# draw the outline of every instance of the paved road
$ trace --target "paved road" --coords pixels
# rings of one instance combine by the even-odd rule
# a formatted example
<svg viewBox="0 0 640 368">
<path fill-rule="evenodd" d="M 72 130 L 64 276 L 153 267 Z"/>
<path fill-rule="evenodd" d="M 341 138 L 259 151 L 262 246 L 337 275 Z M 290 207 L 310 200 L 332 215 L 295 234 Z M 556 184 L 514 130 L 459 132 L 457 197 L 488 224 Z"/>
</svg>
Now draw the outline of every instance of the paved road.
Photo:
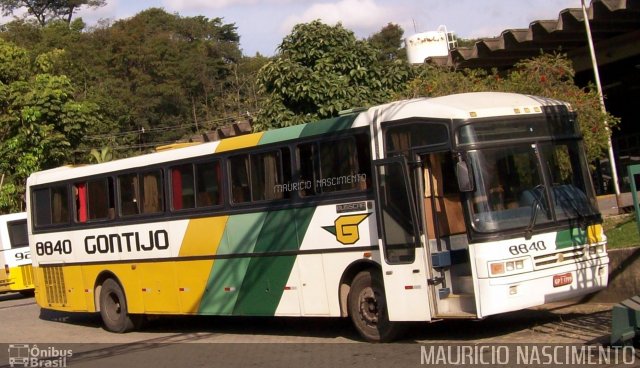
<svg viewBox="0 0 640 368">
<path fill-rule="evenodd" d="M 347 319 L 304 318 L 166 317 L 148 322 L 143 331 L 124 334 L 113 334 L 103 330 L 98 316 L 91 314 L 70 314 L 40 309 L 32 298 L 25 298 L 17 294 L 0 294 L 0 368 L 4 365 L 9 366 L 9 347 L 21 345 L 48 351 L 72 350 L 73 355 L 66 360 L 57 357 L 48 363 L 76 367 L 152 366 L 159 367 L 187 366 L 262 367 L 303 366 L 309 368 L 322 367 L 363 366 L 372 367 L 437 366 L 434 354 L 440 350 L 426 350 L 425 347 L 462 346 L 468 349 L 484 345 L 485 350 L 473 350 L 473 357 L 486 356 L 486 361 L 468 361 L 466 366 L 494 366 L 505 361 L 495 361 L 496 357 L 505 352 L 511 356 L 506 366 L 520 366 L 514 359 L 514 346 L 524 346 L 528 344 L 557 344 L 599 347 L 608 342 L 610 331 L 610 304 L 593 304 L 564 306 L 554 305 L 491 317 L 481 321 L 462 320 L 410 325 L 404 339 L 396 344 L 366 344 L 361 342 Z M 619 366 L 640 366 L 640 357 L 631 357 L 625 361 L 618 359 Z M 451 364 L 451 357 L 444 357 L 441 367 Z M 469 356 L 467 350 L 457 350 L 457 355 Z M 503 345 L 511 346 L 503 351 L 494 349 Z"/>
</svg>

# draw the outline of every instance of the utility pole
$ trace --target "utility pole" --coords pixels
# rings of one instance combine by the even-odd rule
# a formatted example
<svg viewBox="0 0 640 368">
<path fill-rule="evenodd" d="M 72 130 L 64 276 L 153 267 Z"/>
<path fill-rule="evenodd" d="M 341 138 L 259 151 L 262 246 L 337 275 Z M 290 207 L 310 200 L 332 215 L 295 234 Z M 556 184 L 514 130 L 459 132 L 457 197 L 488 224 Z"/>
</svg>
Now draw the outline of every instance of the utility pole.
<svg viewBox="0 0 640 368">
<path fill-rule="evenodd" d="M 594 75 L 596 85 L 600 101 L 601 109 L 603 113 L 606 113 L 606 109 L 605 105 L 596 56 L 590 26 L 587 9 L 585 4 L 585 0 L 581 0 L 585 26 L 590 52 Z M 616 163 L 613 150 L 611 138 L 611 131 L 608 126 L 608 123 L 605 119 L 605 125 L 608 136 L 608 154 L 612 177 L 612 180 L 616 196 L 616 202 L 619 208 L 619 203 L 620 191 L 616 166 Z"/>
</svg>

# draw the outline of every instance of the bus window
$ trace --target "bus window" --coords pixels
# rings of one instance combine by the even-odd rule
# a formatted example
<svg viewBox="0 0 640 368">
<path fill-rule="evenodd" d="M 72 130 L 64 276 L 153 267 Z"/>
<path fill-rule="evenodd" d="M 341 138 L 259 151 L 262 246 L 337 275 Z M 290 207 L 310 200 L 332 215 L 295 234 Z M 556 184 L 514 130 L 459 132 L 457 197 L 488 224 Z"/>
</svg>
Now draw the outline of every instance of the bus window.
<svg viewBox="0 0 640 368">
<path fill-rule="evenodd" d="M 283 176 L 288 174 L 289 170 L 284 170 L 283 165 L 283 161 L 288 164 L 289 160 L 285 149 L 255 154 L 248 154 L 231 157 L 229 160 L 231 167 L 231 177 L 232 197 L 234 203 L 240 203 L 252 201 L 275 200 L 284 198 L 287 194 L 281 190 L 283 182 Z"/>
<path fill-rule="evenodd" d="M 68 199 L 67 186 L 59 186 L 57 187 L 39 189 L 34 191 L 34 206 L 37 214 L 35 218 L 36 226 L 42 226 L 64 224 L 69 222 Z"/>
<path fill-rule="evenodd" d="M 251 200 L 250 194 L 249 175 L 250 166 L 249 163 L 249 155 L 241 155 L 229 158 L 231 177 L 232 199 L 233 203 L 243 203 Z"/>
<path fill-rule="evenodd" d="M 195 165 L 187 164 L 177 166 L 170 168 L 171 178 L 171 188 L 172 198 L 171 200 L 172 210 L 192 209 L 198 207 L 208 207 L 221 204 L 220 166 L 219 161 L 214 161 Z"/>
<path fill-rule="evenodd" d="M 368 179 L 370 175 L 370 153 L 367 139 L 365 135 L 359 135 L 355 137 L 348 137 L 330 141 L 306 143 L 298 145 L 300 182 L 311 182 L 312 185 L 307 185 L 304 190 L 299 191 L 301 196 L 305 196 L 323 193 L 343 191 L 356 189 L 365 190 L 368 186 Z"/>
<path fill-rule="evenodd" d="M 112 219 L 115 217 L 112 178 L 102 178 L 85 182 L 75 183 L 73 187 L 75 196 L 75 221 L 82 223 L 92 220 L 97 220 Z"/>
<path fill-rule="evenodd" d="M 251 157 L 251 189 L 254 201 L 259 200 L 267 200 L 282 199 L 283 192 L 277 190 L 277 185 L 282 184 L 281 169 L 280 151 L 274 151 L 253 155 Z"/>
<path fill-rule="evenodd" d="M 126 174 L 118 176 L 119 193 L 120 215 L 123 216 L 129 216 L 139 214 L 140 212 L 138 201 L 138 179 L 137 174 L 133 173 L 134 174 Z"/>
<path fill-rule="evenodd" d="M 160 170 L 156 170 L 141 174 L 143 207 L 142 212 L 146 214 L 150 214 L 162 212 L 164 211 L 163 200 L 162 176 Z"/>
<path fill-rule="evenodd" d="M 25 220 L 19 220 L 17 221 L 12 221 L 7 223 L 7 225 L 11 247 L 12 249 L 29 246 L 28 240 L 27 221 Z"/>
<path fill-rule="evenodd" d="M 184 164 L 186 165 L 175 166 L 170 169 L 171 175 L 171 192 L 172 196 L 171 205 L 173 210 L 178 210 L 195 208 L 194 172 L 194 167 L 190 164 Z"/>
<path fill-rule="evenodd" d="M 398 154 L 403 154 L 409 158 L 409 150 L 413 148 L 421 148 L 439 146 L 447 146 L 449 141 L 449 134 L 446 126 L 439 123 L 413 123 L 397 126 L 392 126 L 387 129 L 386 134 L 386 150 L 389 156 L 394 156 Z"/>
<path fill-rule="evenodd" d="M 196 180 L 197 202 L 197 207 L 205 207 L 222 204 L 221 180 L 220 176 L 221 170 L 219 161 L 212 162 L 204 163 L 196 165 Z"/>
</svg>

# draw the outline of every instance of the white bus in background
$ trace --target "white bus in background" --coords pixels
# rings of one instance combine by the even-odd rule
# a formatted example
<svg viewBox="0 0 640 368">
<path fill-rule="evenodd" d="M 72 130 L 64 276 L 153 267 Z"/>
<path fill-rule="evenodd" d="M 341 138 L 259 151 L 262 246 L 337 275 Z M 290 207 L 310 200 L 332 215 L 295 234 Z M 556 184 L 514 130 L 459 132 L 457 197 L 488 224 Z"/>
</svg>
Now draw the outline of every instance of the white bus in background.
<svg viewBox="0 0 640 368">
<path fill-rule="evenodd" d="M 26 214 L 25 212 L 10 214 L 0 216 L 0 265 L 2 265 L 2 269 L 0 269 L 0 293 L 13 292 L 19 292 L 26 296 L 32 295 L 34 290 L 33 275 L 28 238 Z"/>
</svg>

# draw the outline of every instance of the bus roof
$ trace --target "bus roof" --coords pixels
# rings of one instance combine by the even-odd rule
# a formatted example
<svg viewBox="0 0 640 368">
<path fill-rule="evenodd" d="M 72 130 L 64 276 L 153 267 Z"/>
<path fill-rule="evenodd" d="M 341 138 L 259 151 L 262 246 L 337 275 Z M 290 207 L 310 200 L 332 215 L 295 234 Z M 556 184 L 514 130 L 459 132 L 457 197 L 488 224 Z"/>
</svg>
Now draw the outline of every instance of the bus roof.
<svg viewBox="0 0 640 368">
<path fill-rule="evenodd" d="M 351 114 L 310 123 L 272 130 L 227 138 L 222 140 L 132 157 L 93 165 L 65 166 L 32 174 L 28 180 L 29 186 L 79 177 L 87 177 L 105 172 L 118 171 L 124 168 L 137 168 L 164 162 L 185 159 L 283 141 L 345 130 L 351 128 L 369 126 L 374 119 L 378 122 L 391 121 L 417 117 L 437 119 L 467 119 L 497 116 L 540 113 L 542 106 L 559 105 L 567 105 L 560 101 L 539 97 L 511 93 L 491 92 L 477 92 L 430 98 L 423 98 L 399 101 L 369 108 L 363 111 L 356 110 Z"/>
</svg>

